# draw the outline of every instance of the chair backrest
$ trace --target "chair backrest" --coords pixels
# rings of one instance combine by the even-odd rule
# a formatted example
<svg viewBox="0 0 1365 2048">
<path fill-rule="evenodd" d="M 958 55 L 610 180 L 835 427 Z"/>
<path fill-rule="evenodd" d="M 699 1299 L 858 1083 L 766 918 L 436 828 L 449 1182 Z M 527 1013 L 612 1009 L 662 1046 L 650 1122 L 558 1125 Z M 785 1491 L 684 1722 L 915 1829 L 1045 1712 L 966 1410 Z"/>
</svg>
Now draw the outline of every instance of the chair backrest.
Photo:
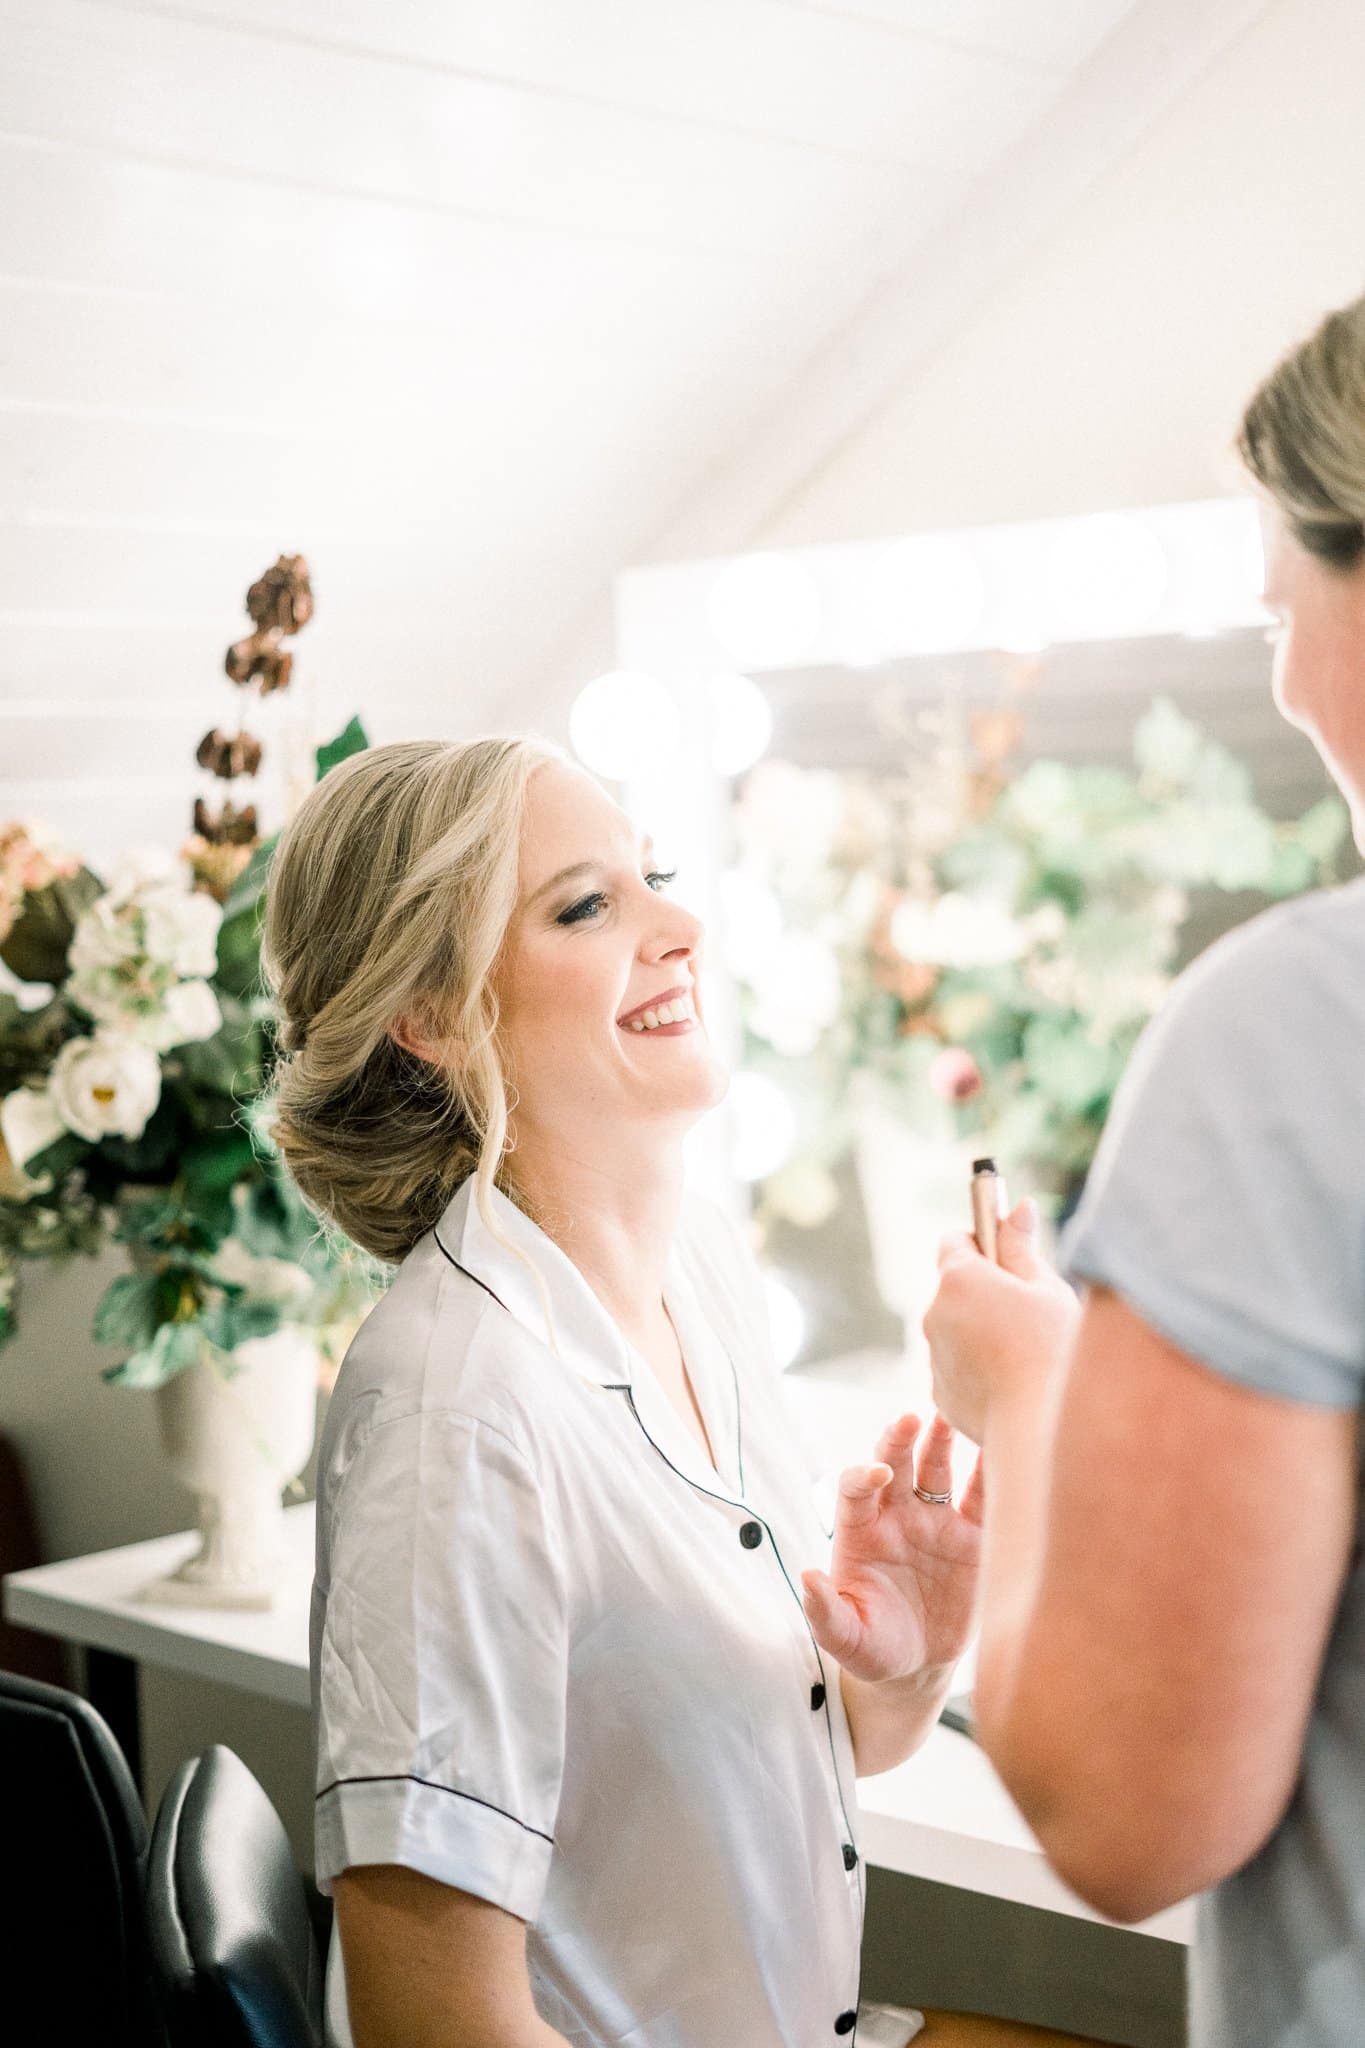
<svg viewBox="0 0 1365 2048">
<path fill-rule="evenodd" d="M 153 1972 L 172 2048 L 322 2048 L 324 1969 L 304 1885 L 282 1823 L 267 1794 L 242 1760 L 222 1744 L 180 1764 L 165 1789 L 153 1827 L 148 1865 L 147 1926 Z"/>
<path fill-rule="evenodd" d="M 4 1922 L 5 2004 L 43 2015 L 40 2029 L 47 2038 L 96 2040 L 113 2048 L 146 2048 L 163 2040 L 158 2010 L 152 1995 L 142 1912 L 149 1835 L 141 1802 L 125 1759 L 105 1720 L 87 1701 L 65 1688 L 9 1672 L 0 1672 L 0 1767 L 3 1771 L 4 1844 L 10 1875 Z"/>
</svg>

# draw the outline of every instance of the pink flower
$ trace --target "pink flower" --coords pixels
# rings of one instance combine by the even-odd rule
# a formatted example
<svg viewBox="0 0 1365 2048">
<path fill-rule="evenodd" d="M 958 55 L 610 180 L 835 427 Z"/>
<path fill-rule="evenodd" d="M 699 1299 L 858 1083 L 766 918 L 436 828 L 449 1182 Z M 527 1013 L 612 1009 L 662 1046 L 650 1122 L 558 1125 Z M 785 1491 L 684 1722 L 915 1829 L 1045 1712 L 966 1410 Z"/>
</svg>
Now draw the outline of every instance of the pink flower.
<svg viewBox="0 0 1365 2048">
<path fill-rule="evenodd" d="M 928 1071 L 928 1079 L 935 1092 L 949 1102 L 964 1103 L 979 1093 L 984 1085 L 983 1076 L 973 1056 L 965 1048 L 945 1048 L 933 1061 Z"/>
</svg>

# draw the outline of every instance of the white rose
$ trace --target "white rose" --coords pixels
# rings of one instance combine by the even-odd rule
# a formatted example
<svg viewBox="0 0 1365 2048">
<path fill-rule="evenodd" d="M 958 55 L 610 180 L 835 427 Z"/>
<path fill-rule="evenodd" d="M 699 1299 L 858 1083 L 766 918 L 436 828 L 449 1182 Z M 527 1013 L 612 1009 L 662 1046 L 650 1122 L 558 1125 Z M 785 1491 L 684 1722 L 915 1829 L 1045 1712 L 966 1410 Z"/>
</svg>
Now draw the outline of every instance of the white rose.
<svg viewBox="0 0 1365 2048">
<path fill-rule="evenodd" d="M 62 1047 L 52 1066 L 49 1083 L 52 1100 L 65 1126 L 93 1143 L 110 1134 L 136 1139 L 159 1103 L 161 1091 L 161 1065 L 155 1051 L 124 1034 L 98 1030 L 93 1037 L 73 1038 Z"/>
<path fill-rule="evenodd" d="M 279 1303 L 282 1307 L 300 1304 L 313 1293 L 314 1282 L 307 1271 L 294 1262 L 273 1257 L 252 1255 L 238 1238 L 228 1236 L 218 1248 L 213 1261 L 216 1274 L 221 1280 L 244 1287 L 251 1297 Z"/>
<path fill-rule="evenodd" d="M 1022 926 L 998 903 L 989 898 L 976 898 L 961 892 L 948 892 L 930 904 L 907 897 L 891 915 L 890 937 L 894 948 L 910 961 L 962 969 L 1004 964 L 1020 956 L 1027 939 Z"/>
<path fill-rule="evenodd" d="M 97 970 L 116 966 L 139 955 L 143 949 L 136 918 L 124 905 L 106 894 L 95 899 L 78 917 L 69 951 L 69 963 L 73 970 Z"/>
<path fill-rule="evenodd" d="M 108 888 L 110 896 L 117 902 L 122 902 L 147 890 L 179 882 L 181 874 L 178 858 L 161 845 L 149 843 L 143 846 L 125 850 L 115 861 L 109 875 Z"/>
<path fill-rule="evenodd" d="M 66 1127 L 47 1088 L 40 1089 L 20 1088 L 5 1096 L 0 1103 L 0 1139 L 11 1163 L 17 1169 L 22 1169 L 26 1160 L 44 1149 L 65 1133 Z M 31 1183 L 25 1191 L 29 1194 L 38 1191 L 36 1183 Z"/>
<path fill-rule="evenodd" d="M 222 1026 L 222 1013 L 215 993 L 205 980 L 189 980 L 177 984 L 168 991 L 159 1015 L 147 1021 L 137 1035 L 159 1051 L 212 1037 Z"/>
<path fill-rule="evenodd" d="M 217 939 L 223 916 L 222 907 L 209 894 L 168 888 L 149 891 L 142 900 L 146 951 L 151 958 L 172 967 L 178 975 L 192 977 L 212 976 L 217 966 Z"/>
</svg>

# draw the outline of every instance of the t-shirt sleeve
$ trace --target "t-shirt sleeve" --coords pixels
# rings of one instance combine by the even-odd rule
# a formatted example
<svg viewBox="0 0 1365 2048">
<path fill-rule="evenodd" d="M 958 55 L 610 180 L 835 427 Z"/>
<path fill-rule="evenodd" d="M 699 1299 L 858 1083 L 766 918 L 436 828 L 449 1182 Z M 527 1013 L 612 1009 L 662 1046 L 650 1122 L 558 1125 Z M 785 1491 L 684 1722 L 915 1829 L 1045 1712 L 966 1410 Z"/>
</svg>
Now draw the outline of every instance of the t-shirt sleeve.
<svg viewBox="0 0 1365 2048">
<path fill-rule="evenodd" d="M 317 1659 L 316 1877 L 322 1892 L 350 1864 L 403 1864 L 534 1921 L 547 1883 L 563 1766 L 567 1672 L 567 1609 L 562 1554 L 529 1459 L 499 1428 L 464 1414 L 424 1412 L 379 1423 L 357 1450 L 333 1506 L 329 1541 L 330 1579 Z"/>
<path fill-rule="evenodd" d="M 1061 1235 L 1058 1260 L 1067 1278 L 1112 1288 L 1158 1333 L 1210 1368 L 1263 1393 L 1329 1407 L 1356 1406 L 1365 1374 L 1365 1077 L 1358 947 L 1345 954 L 1334 926 L 1303 912 L 1308 903 L 1279 907 L 1216 942 L 1181 976 L 1135 1049 L 1119 1088 L 1078 1210 Z"/>
</svg>

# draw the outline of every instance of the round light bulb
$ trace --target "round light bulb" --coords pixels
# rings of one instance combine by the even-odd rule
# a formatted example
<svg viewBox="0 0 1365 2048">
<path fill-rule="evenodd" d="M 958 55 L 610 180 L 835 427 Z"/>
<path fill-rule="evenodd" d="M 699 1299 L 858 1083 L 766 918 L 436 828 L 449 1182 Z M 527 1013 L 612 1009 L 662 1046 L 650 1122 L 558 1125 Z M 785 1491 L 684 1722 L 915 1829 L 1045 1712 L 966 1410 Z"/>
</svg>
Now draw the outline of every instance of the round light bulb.
<svg viewBox="0 0 1365 2048">
<path fill-rule="evenodd" d="M 680 743 L 681 726 L 677 704 L 666 686 L 646 673 L 618 669 L 597 677 L 581 689 L 569 714 L 570 743 L 579 758 L 592 772 L 620 781 L 638 777 L 667 760 Z"/>
<path fill-rule="evenodd" d="M 711 759 L 714 772 L 728 779 L 743 774 L 765 753 L 773 732 L 773 713 L 766 694 L 753 679 L 737 671 L 714 674 L 708 684 L 711 718 Z"/>
</svg>

